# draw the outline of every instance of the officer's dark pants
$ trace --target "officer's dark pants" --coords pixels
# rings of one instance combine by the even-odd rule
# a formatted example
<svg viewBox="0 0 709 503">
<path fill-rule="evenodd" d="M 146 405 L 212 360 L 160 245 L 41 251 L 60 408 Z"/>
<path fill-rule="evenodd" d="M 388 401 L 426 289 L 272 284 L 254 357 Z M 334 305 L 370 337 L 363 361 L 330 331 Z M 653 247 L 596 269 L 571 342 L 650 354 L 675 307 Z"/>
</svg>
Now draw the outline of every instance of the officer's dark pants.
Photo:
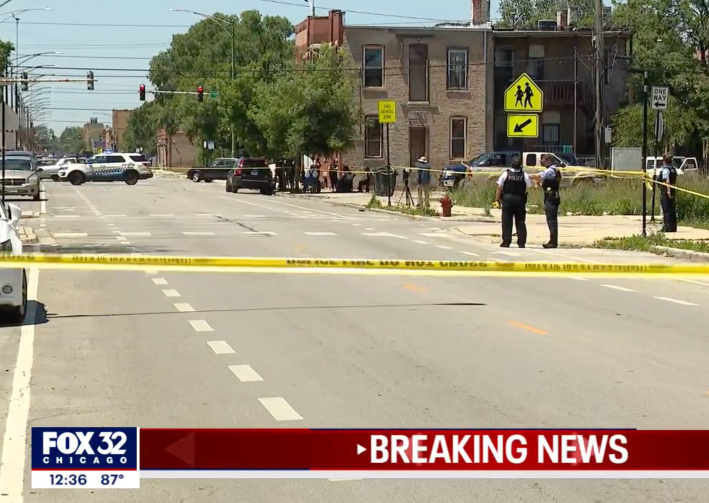
<svg viewBox="0 0 709 503">
<path fill-rule="evenodd" d="M 663 212 L 663 232 L 677 232 L 676 202 L 675 197 L 670 198 L 665 191 L 661 195 L 661 205 Z"/>
<path fill-rule="evenodd" d="M 560 203 L 560 198 L 558 195 L 554 196 L 545 196 L 544 205 L 546 219 L 550 233 L 549 245 L 558 246 L 558 211 Z"/>
<path fill-rule="evenodd" d="M 504 194 L 502 200 L 502 245 L 509 246 L 512 240 L 512 233 L 513 221 L 517 234 L 517 240 L 518 246 L 522 247 L 526 245 L 527 234 L 526 223 L 526 217 L 525 198 L 516 195 L 508 194 Z"/>
</svg>

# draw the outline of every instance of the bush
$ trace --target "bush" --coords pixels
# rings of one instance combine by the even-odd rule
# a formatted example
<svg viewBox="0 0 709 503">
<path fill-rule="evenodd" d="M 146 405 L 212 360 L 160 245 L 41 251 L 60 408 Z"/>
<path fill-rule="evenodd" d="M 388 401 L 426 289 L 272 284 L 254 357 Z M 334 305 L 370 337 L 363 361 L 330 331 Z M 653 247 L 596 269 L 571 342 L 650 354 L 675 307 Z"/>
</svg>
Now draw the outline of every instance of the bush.
<svg viewBox="0 0 709 503">
<path fill-rule="evenodd" d="M 576 215 L 642 215 L 642 184 L 638 178 L 608 178 L 595 183 L 580 180 L 570 187 L 562 187 L 561 194 L 562 201 L 560 211 L 562 215 L 568 213 Z M 697 223 L 705 225 L 709 222 L 709 179 L 694 175 L 684 175 L 679 177 L 678 186 L 706 196 L 702 197 L 678 191 L 677 202 L 678 220 L 688 223 Z M 494 199 L 496 188 L 495 181 L 490 179 L 483 180 L 479 178 L 452 192 L 451 196 L 455 205 L 489 209 Z M 528 208 L 529 213 L 544 213 L 542 189 L 532 188 L 529 193 Z M 653 191 L 648 191 L 647 213 L 650 213 Z M 658 191 L 656 196 L 656 214 L 661 214 Z"/>
</svg>

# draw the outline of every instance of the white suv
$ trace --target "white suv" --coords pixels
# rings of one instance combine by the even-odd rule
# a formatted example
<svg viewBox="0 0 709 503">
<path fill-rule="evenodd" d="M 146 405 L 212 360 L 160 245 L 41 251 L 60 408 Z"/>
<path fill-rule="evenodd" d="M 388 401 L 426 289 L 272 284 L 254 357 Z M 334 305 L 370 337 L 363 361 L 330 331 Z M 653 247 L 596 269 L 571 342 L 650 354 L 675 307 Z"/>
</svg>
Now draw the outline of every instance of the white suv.
<svg viewBox="0 0 709 503">
<path fill-rule="evenodd" d="M 86 164 L 103 170 L 118 169 L 122 168 L 129 164 L 137 170 L 139 174 L 139 179 L 148 179 L 154 176 L 149 166 L 150 164 L 142 154 L 136 153 L 112 153 L 110 154 L 97 154 L 87 160 Z M 66 179 L 67 173 L 67 166 L 64 166 L 59 169 L 58 174 L 60 179 Z"/>
</svg>

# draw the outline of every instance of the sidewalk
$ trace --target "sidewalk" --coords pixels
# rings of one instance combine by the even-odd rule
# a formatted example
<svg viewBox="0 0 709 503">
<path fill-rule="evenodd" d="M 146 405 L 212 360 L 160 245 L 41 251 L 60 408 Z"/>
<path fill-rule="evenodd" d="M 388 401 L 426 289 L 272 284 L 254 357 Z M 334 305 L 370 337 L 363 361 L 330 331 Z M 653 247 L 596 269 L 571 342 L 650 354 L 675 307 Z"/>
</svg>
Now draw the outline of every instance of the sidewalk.
<svg viewBox="0 0 709 503">
<path fill-rule="evenodd" d="M 37 243 L 38 241 L 37 237 L 34 231 L 31 227 L 23 226 L 18 226 L 18 234 L 23 244 L 28 244 Z"/>
</svg>

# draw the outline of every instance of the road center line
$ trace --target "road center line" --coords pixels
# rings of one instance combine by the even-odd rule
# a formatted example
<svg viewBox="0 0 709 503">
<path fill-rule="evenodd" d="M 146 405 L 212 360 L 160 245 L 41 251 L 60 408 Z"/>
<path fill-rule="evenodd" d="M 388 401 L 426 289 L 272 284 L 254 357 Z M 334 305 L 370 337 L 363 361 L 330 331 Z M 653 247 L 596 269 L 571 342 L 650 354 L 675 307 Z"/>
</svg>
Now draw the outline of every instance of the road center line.
<svg viewBox="0 0 709 503">
<path fill-rule="evenodd" d="M 263 381 L 260 375 L 249 365 L 232 365 L 228 367 L 236 377 L 242 382 L 254 382 Z"/>
<path fill-rule="evenodd" d="M 39 277 L 39 269 L 31 268 L 29 272 L 27 297 L 28 301 L 28 308 L 22 325 L 17 358 L 13 374 L 12 392 L 9 403 L 1 455 L 0 460 L 0 501 L 6 501 L 12 503 L 22 503 L 25 471 L 26 440 L 30 402 L 31 381 L 34 352 L 35 326 L 37 311 L 37 298 Z"/>
<path fill-rule="evenodd" d="M 528 325 L 513 321 L 508 322 L 514 326 L 521 329 L 525 330 L 538 335 L 547 335 L 547 332 L 533 327 Z"/>
<path fill-rule="evenodd" d="M 283 397 L 270 397 L 268 398 L 260 398 L 259 401 L 274 418 L 276 421 L 288 421 L 301 420 L 303 419 L 288 403 Z"/>
<path fill-rule="evenodd" d="M 189 322 L 193 329 L 197 332 L 213 332 L 214 330 L 209 324 L 206 320 L 190 320 Z"/>
</svg>

